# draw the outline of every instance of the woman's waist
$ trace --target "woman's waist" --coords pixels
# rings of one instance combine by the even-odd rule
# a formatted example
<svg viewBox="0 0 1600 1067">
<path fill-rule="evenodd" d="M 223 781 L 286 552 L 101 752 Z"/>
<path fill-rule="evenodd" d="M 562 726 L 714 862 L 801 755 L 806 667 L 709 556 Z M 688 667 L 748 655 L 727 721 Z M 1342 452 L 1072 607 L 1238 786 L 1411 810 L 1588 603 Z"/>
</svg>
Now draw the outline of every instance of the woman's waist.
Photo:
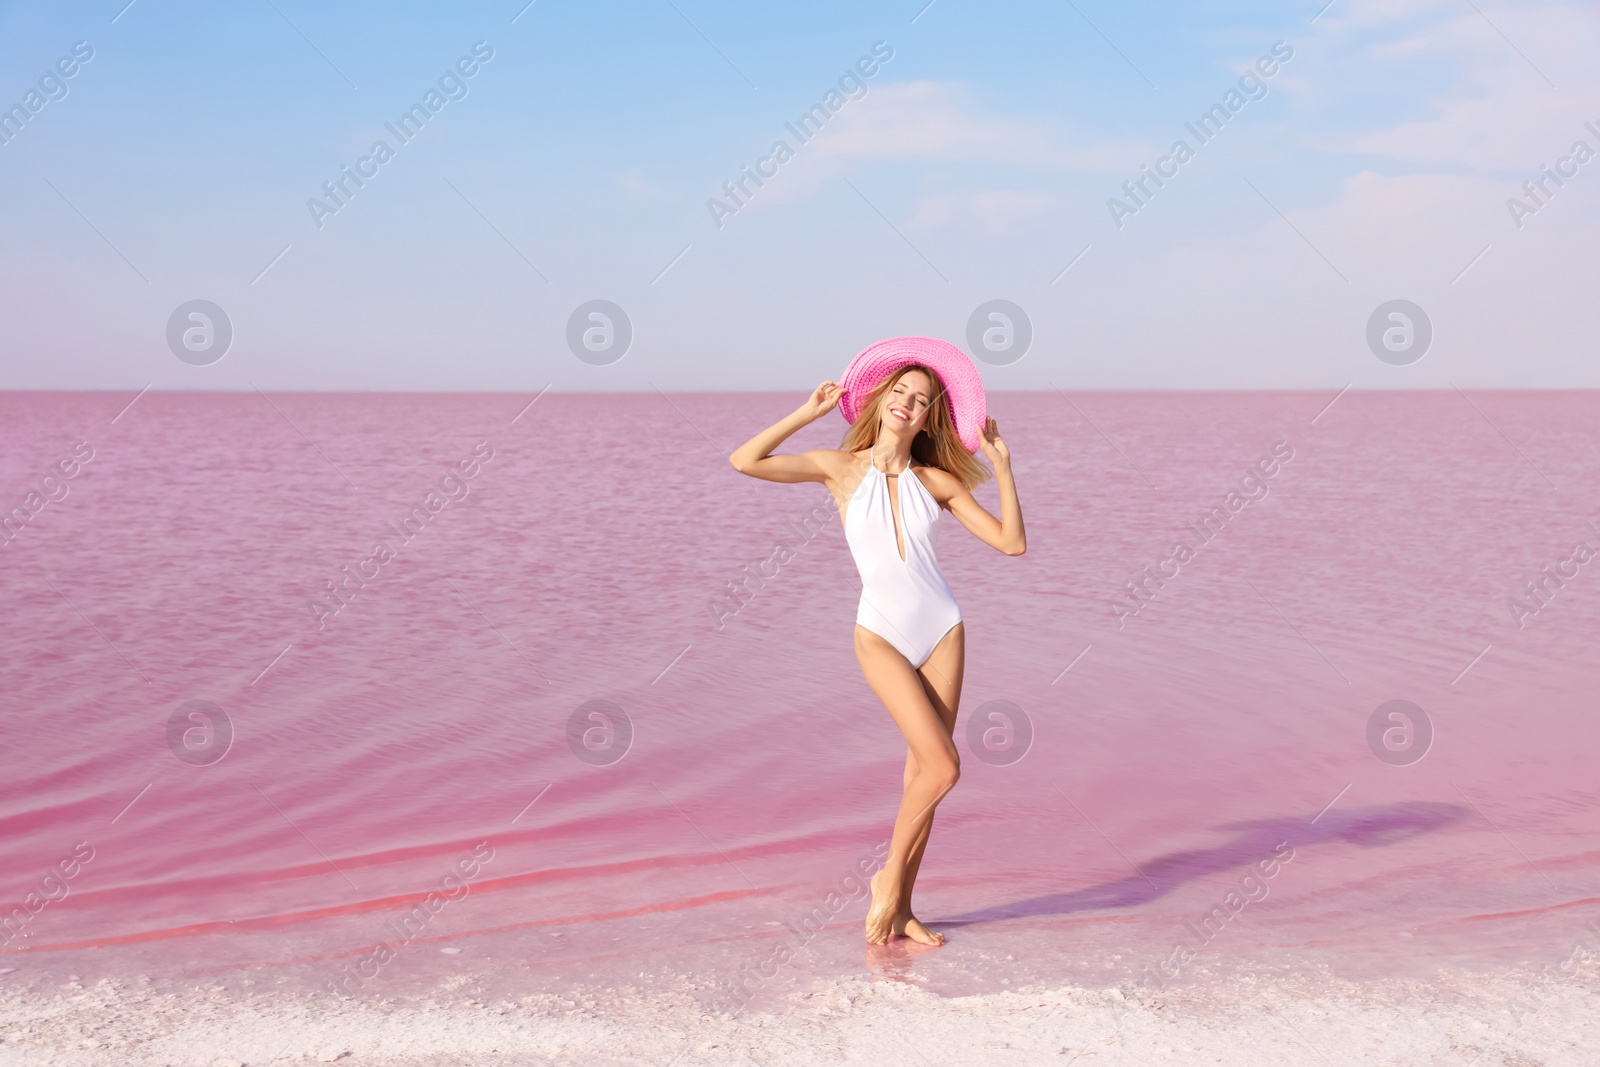
<svg viewBox="0 0 1600 1067">
<path fill-rule="evenodd" d="M 891 566 L 858 568 L 862 584 L 864 596 L 871 593 L 881 596 L 934 596 L 953 600 L 953 592 L 947 580 L 937 568 L 926 571 L 907 567 L 903 562 Z"/>
</svg>

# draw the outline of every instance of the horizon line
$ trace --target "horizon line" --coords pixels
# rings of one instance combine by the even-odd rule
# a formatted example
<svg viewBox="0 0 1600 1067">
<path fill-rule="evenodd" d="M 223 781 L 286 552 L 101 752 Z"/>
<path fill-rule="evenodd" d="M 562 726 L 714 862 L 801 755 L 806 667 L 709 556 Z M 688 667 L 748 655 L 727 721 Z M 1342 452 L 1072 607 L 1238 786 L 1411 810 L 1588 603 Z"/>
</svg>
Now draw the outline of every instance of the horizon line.
<svg viewBox="0 0 1600 1067">
<path fill-rule="evenodd" d="M 133 387 L 66 388 L 62 387 L 0 388 L 0 396 L 50 393 L 73 394 L 122 394 L 131 392 L 208 395 L 246 395 L 253 392 L 317 395 L 516 396 L 531 394 L 535 389 L 335 389 L 278 388 L 263 390 L 252 388 L 158 388 L 150 384 L 141 391 Z M 1577 393 L 1600 392 L 1600 386 L 1525 386 L 1497 385 L 1460 387 L 1450 384 L 1439 386 L 1346 386 L 1223 387 L 1075 387 L 1065 391 L 1113 393 L 1318 393 L 1334 390 L 1395 393 L 1446 393 L 1454 391 L 1471 391 Z M 570 395 L 652 395 L 658 393 L 750 395 L 806 393 L 816 387 L 748 389 L 592 389 L 563 390 L 548 385 L 543 392 Z M 1050 394 L 1059 391 L 1049 387 L 1036 389 L 985 389 L 985 394 Z"/>
</svg>

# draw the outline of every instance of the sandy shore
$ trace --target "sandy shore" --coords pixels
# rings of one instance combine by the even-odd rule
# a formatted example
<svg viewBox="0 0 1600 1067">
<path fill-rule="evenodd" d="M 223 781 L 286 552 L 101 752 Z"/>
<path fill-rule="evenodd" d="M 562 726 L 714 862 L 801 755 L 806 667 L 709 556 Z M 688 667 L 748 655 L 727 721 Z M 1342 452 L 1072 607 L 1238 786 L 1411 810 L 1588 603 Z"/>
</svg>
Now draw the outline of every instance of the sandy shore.
<svg viewBox="0 0 1600 1067">
<path fill-rule="evenodd" d="M 1447 974 L 1432 982 L 1390 981 L 1357 986 L 1324 978 L 1269 983 L 1244 979 L 1227 988 L 1173 991 L 1055 988 L 946 999 L 904 982 L 851 980 L 794 996 L 774 1010 L 742 1012 L 738 1018 L 702 1016 L 691 993 L 543 994 L 496 1002 L 474 996 L 471 979 L 418 1001 L 358 1001 L 251 991 L 241 982 L 161 992 L 149 981 L 66 983 L 57 989 L 0 993 L 0 1065 L 252 1065 L 337 1062 L 354 1067 L 432 1067 L 449 1064 L 651 1064 L 682 1067 L 741 1064 L 1053 1064 L 1134 1065 L 1432 1064 L 1590 1067 L 1600 1059 L 1600 969 L 1591 958 L 1571 973 L 1545 976 Z"/>
</svg>

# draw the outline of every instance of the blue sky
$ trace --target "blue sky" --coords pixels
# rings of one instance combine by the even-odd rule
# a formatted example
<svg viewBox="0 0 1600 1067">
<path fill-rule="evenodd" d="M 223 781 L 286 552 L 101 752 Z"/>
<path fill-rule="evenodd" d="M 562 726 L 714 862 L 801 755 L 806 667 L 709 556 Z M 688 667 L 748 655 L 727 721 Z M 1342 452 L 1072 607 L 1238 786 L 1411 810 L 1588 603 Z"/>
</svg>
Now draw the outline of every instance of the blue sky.
<svg viewBox="0 0 1600 1067">
<path fill-rule="evenodd" d="M 291 0 L 113 2 L 11 6 L 0 13 L 0 106 L 18 103 L 81 40 L 95 53 L 0 149 L 0 368 L 8 388 L 567 390 L 798 389 L 837 375 L 854 352 L 882 336 L 923 332 L 962 342 L 972 310 L 988 299 L 1010 299 L 1030 317 L 1035 339 L 1020 361 L 984 369 L 991 388 L 1594 387 L 1600 159 L 1584 164 L 1516 226 L 1506 202 L 1581 139 L 1600 151 L 1600 76 L 1591 56 L 1600 21 L 1591 4 L 1421 0 L 1293 4 L 1140 2 L 724 5 L 687 1 L 320 5 Z M 1436 339 L 1422 360 L 1400 367 L 1377 360 L 1364 339 L 1369 314 L 1395 297 L 1415 301 L 1431 319 Z M 173 309 L 194 298 L 214 301 L 233 322 L 234 342 L 222 360 L 200 367 L 176 359 L 165 338 Z M 622 306 L 635 336 L 621 360 L 592 366 L 568 350 L 567 319 L 593 298 Z M 409 144 L 385 130 L 480 41 L 494 52 Z M 1294 53 L 1204 145 L 1186 128 L 1280 40 Z M 893 53 L 804 145 L 786 129 L 879 42 Z M 306 204 L 382 137 L 395 154 L 319 228 Z M 783 138 L 794 155 L 719 228 L 706 203 Z M 1119 227 L 1107 205 L 1182 138 L 1194 154 Z"/>
</svg>

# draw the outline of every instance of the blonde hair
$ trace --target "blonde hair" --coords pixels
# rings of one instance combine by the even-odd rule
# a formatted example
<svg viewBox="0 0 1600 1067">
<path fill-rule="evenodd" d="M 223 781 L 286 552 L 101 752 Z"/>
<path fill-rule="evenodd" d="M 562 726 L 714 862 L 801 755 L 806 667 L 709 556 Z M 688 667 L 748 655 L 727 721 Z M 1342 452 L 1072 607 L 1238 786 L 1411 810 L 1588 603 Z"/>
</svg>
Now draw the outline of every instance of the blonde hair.
<svg viewBox="0 0 1600 1067">
<path fill-rule="evenodd" d="M 913 440 L 910 453 L 918 462 L 939 468 L 955 476 L 970 490 L 989 478 L 991 471 L 964 446 L 957 434 L 942 380 L 931 368 L 921 364 L 909 364 L 887 376 L 868 392 L 860 407 L 858 416 L 845 435 L 840 449 L 853 453 L 877 444 L 884 399 L 900 379 L 912 371 L 920 371 L 926 374 L 937 392 L 930 403 L 924 427 Z"/>
</svg>

